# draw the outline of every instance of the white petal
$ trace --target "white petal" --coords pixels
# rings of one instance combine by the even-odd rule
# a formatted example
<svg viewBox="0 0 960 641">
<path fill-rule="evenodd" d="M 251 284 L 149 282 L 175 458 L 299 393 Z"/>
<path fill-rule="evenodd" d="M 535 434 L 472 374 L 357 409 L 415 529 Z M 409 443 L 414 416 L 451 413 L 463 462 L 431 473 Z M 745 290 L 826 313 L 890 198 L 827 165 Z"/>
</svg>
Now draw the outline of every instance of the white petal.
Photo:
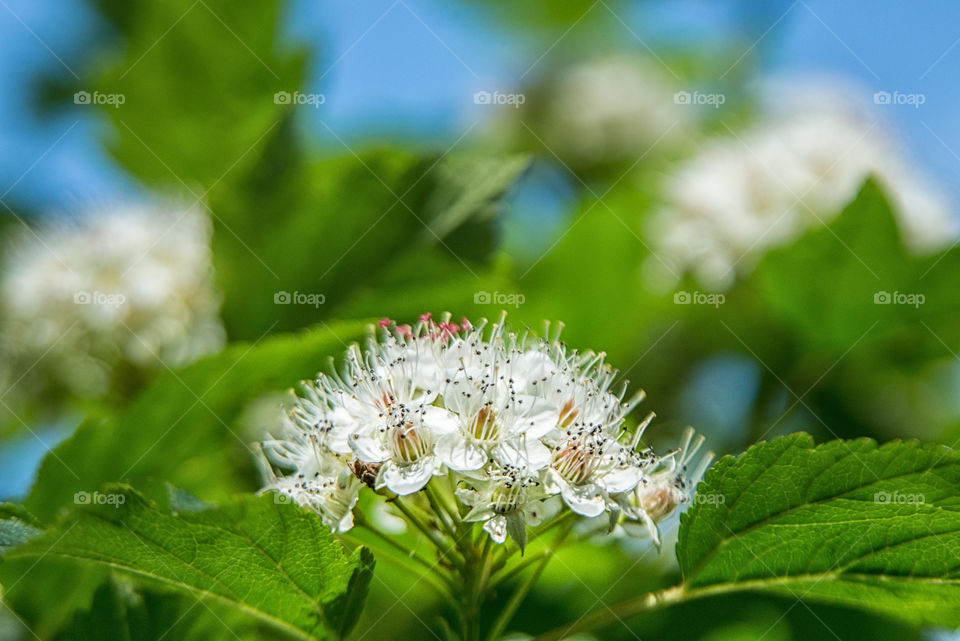
<svg viewBox="0 0 960 641">
<path fill-rule="evenodd" d="M 643 474 L 640 466 L 628 466 L 613 470 L 602 477 L 601 481 L 606 490 L 611 493 L 621 493 L 633 490 L 641 480 Z"/>
<path fill-rule="evenodd" d="M 482 499 L 482 495 L 474 489 L 464 488 L 460 487 L 455 492 L 456 497 L 465 505 L 471 507 L 478 505 Z"/>
<path fill-rule="evenodd" d="M 588 517 L 595 517 L 599 515 L 604 511 L 606 504 L 603 496 L 599 489 L 595 486 L 588 486 L 581 488 L 575 488 L 569 485 L 563 493 L 564 500 L 573 511 Z"/>
<path fill-rule="evenodd" d="M 547 355 L 537 350 L 529 350 L 516 358 L 514 378 L 518 388 L 533 392 L 543 385 L 542 378 L 552 379 L 561 368 Z"/>
<path fill-rule="evenodd" d="M 540 438 L 557 426 L 559 415 L 559 408 L 553 403 L 544 399 L 527 395 L 517 395 L 520 410 L 514 428 L 516 432 L 521 432 L 532 438 Z"/>
<path fill-rule="evenodd" d="M 463 518 L 463 522 L 474 522 L 489 519 L 494 516 L 494 511 L 488 504 L 484 503 L 475 505 Z"/>
<path fill-rule="evenodd" d="M 412 464 L 402 466 L 390 461 L 384 463 L 381 473 L 383 484 L 393 492 L 401 496 L 415 493 L 424 487 L 430 479 L 434 471 L 435 457 L 426 457 Z"/>
<path fill-rule="evenodd" d="M 548 466 L 551 459 L 550 450 L 536 439 L 514 439 L 501 443 L 494 449 L 493 454 L 496 459 L 502 463 L 527 468 L 529 472 L 539 470 Z"/>
<path fill-rule="evenodd" d="M 653 520 L 646 512 L 642 512 L 642 518 L 649 534 L 655 546 L 659 548 L 661 544 L 660 534 L 657 525 Z"/>
<path fill-rule="evenodd" d="M 378 432 L 374 429 L 369 429 L 365 431 L 356 433 L 349 439 L 350 447 L 359 459 L 364 462 L 373 463 L 383 462 L 389 458 L 389 453 L 383 445 Z"/>
<path fill-rule="evenodd" d="M 506 519 L 503 515 L 499 515 L 485 522 L 483 529 L 488 532 L 492 540 L 501 544 L 506 540 L 507 530 L 507 524 Z"/>
<path fill-rule="evenodd" d="M 553 469 L 551 468 L 546 471 L 543 484 L 544 491 L 550 494 L 558 494 L 565 491 L 569 485 L 563 477 Z"/>
<path fill-rule="evenodd" d="M 422 422 L 429 430 L 438 435 L 447 434 L 458 431 L 460 423 L 457 415 L 443 408 L 430 405 L 423 407 L 422 416 Z"/>
<path fill-rule="evenodd" d="M 435 447 L 435 454 L 441 461 L 451 469 L 457 471 L 471 471 L 481 469 L 488 459 L 487 454 L 477 443 L 465 438 L 458 431 L 441 437 Z"/>
<path fill-rule="evenodd" d="M 357 425 L 349 415 L 343 409 L 338 407 L 332 411 L 328 417 L 333 422 L 333 427 L 327 436 L 326 445 L 334 452 L 340 454 L 348 454 L 352 452 L 349 443 L 350 436 L 356 431 Z"/>
<path fill-rule="evenodd" d="M 339 523 L 337 528 L 340 533 L 345 532 L 349 530 L 353 527 L 354 523 L 353 515 L 352 510 L 347 513 Z"/>
<path fill-rule="evenodd" d="M 524 505 L 523 510 L 526 523 L 531 526 L 536 526 L 541 523 L 547 510 L 545 505 L 541 500 Z"/>
</svg>

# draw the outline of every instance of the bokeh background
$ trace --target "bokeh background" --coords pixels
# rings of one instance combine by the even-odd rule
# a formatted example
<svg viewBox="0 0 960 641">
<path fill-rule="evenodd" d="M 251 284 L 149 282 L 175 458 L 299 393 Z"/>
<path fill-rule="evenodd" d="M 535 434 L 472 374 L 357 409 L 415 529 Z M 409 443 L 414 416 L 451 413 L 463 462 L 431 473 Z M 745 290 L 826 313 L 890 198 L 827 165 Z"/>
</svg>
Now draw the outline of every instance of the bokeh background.
<svg viewBox="0 0 960 641">
<path fill-rule="evenodd" d="M 173 482 L 209 500 L 258 488 L 258 474 L 245 447 L 269 425 L 284 388 L 326 365 L 301 363 L 274 379 L 196 418 L 197 441 L 177 440 L 122 421 L 125 409 L 182 382 L 223 348 L 237 353 L 310 327 L 326 328 L 345 343 L 354 339 L 351 321 L 388 317 L 407 323 L 425 312 L 495 320 L 503 309 L 517 327 L 562 321 L 567 343 L 604 351 L 658 415 L 650 440 L 668 442 L 692 423 L 718 454 L 737 453 L 757 440 L 799 430 L 830 438 L 915 438 L 954 445 L 960 435 L 960 298 L 956 286 L 960 259 L 960 129 L 957 124 L 960 7 L 945 1 L 913 6 L 892 2 L 431 1 L 339 2 L 186 0 L 0 0 L 0 230 L 2 241 L 0 496 L 53 515 L 60 504 L 31 488 L 42 459 L 82 457 L 107 480 Z M 854 611 L 742 594 L 681 606 L 606 630 L 603 639 L 953 639 L 947 631 L 914 629 Z M 661 555 L 647 545 L 620 541 L 573 551 L 550 567 L 514 626 L 532 632 L 675 579 L 669 543 Z M 0 638 L 75 638 L 103 576 L 66 569 L 71 587 L 63 600 L 57 572 L 38 573 L 9 592 Z M 384 564 L 355 638 L 427 638 L 438 609 L 427 592 Z M 179 637 L 277 636 L 246 621 L 222 621 L 208 608 L 185 617 Z M 133 464 L 108 471 L 131 441 L 151 444 Z M 190 604 L 164 602 L 175 620 Z M 102 638 L 125 638 L 104 622 Z"/>
</svg>

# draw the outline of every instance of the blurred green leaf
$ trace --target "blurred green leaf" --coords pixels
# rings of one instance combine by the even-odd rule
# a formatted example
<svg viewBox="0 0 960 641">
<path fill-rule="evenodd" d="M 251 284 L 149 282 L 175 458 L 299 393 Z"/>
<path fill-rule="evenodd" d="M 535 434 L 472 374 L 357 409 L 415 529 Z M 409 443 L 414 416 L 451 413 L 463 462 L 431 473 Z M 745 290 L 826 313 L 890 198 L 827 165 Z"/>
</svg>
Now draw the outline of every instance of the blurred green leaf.
<svg viewBox="0 0 960 641">
<path fill-rule="evenodd" d="M 376 152 L 353 158 L 336 158 L 293 167 L 283 176 L 273 176 L 273 154 L 282 155 L 286 146 L 271 144 L 262 162 L 256 164 L 241 182 L 218 188 L 211 203 L 220 221 L 214 243 L 218 275 L 225 297 L 223 315 L 231 336 L 253 338 L 277 321 L 276 329 L 293 329 L 331 316 L 338 310 L 357 308 L 352 299 L 371 290 L 384 292 L 404 274 L 400 290 L 394 285 L 377 316 L 389 313 L 389 299 L 404 288 L 478 278 L 492 246 L 490 230 L 498 199 L 527 164 L 522 158 L 487 160 L 472 157 L 422 158 L 399 153 Z M 478 289 L 472 284 L 453 293 L 452 300 L 435 293 L 430 305 L 417 311 L 452 305 Z M 313 296 L 314 303 L 296 303 L 304 296 Z M 264 227 L 263 215 L 271 214 L 270 226 Z M 288 300 L 290 304 L 275 304 L 275 300 Z"/>
<path fill-rule="evenodd" d="M 117 505 L 90 505 L 74 508 L 56 529 L 10 552 L 11 557 L 43 558 L 48 556 L 96 562 L 131 572 L 195 594 L 212 596 L 308 639 L 343 638 L 355 623 L 373 571 L 373 556 L 364 548 L 358 548 L 349 558 L 317 516 L 290 504 L 277 504 L 272 495 L 235 500 L 215 510 L 172 514 L 162 511 L 127 486 L 111 486 L 104 490 L 125 499 Z"/>
<path fill-rule="evenodd" d="M 303 52 L 286 50 L 279 44 L 283 21 L 281 0 L 239 4 L 222 0 L 185 0 L 128 2 L 121 0 L 98 0 L 102 13 L 108 17 L 124 43 L 121 55 L 90 56 L 89 70 L 79 82 L 79 90 L 123 95 L 122 105 L 105 105 L 99 110 L 113 125 L 106 144 L 115 158 L 130 172 L 152 186 L 172 186 L 179 190 L 185 185 L 198 198 L 225 176 L 250 150 L 292 110 L 291 104 L 277 104 L 273 95 L 279 91 L 294 92 L 300 88 L 305 58 Z"/>
<path fill-rule="evenodd" d="M 0 554 L 10 548 L 24 543 L 31 538 L 41 533 L 40 525 L 33 516 L 20 506 L 9 503 L 0 503 Z"/>
<path fill-rule="evenodd" d="M 60 506 L 69 503 L 77 492 L 90 492 L 110 481 L 154 482 L 158 480 L 169 481 L 205 499 L 214 499 L 257 487 L 249 446 L 231 425 L 248 403 L 264 392 L 286 389 L 305 379 L 309 379 L 326 366 L 328 357 L 341 352 L 345 344 L 362 336 L 366 322 L 343 322 L 295 335 L 278 336 L 253 344 L 238 344 L 182 370 L 161 375 L 119 419 L 87 423 L 47 455 L 25 505 L 43 520 L 49 520 Z"/>
<path fill-rule="evenodd" d="M 765 591 L 865 608 L 919 624 L 960 626 L 960 572 L 960 455 L 942 446 L 925 446 L 910 442 L 894 442 L 880 447 L 871 440 L 833 441 L 815 447 L 810 436 L 801 433 L 752 446 L 745 454 L 718 461 L 699 486 L 695 505 L 682 517 L 677 553 L 685 577 L 684 590 L 704 594 L 741 590 Z"/>
<path fill-rule="evenodd" d="M 208 641 L 214 639 L 237 640 L 287 639 L 291 637 L 245 613 L 232 610 L 214 600 L 200 602 L 199 598 L 170 590 L 158 591 L 142 589 L 123 577 L 115 576 L 99 585 L 88 607 L 78 610 L 67 625 L 53 638 L 57 641 L 79 640 L 86 641 L 156 641 L 167 638 L 188 641 Z"/>
<path fill-rule="evenodd" d="M 953 249 L 928 258 L 911 255 L 903 246 L 891 207 L 878 184 L 869 179 L 855 199 L 838 217 L 789 246 L 770 252 L 757 267 L 755 279 L 768 309 L 791 328 L 805 345 L 834 354 L 843 353 L 875 326 L 865 344 L 882 339 L 888 344 L 902 342 L 904 333 L 912 334 L 910 341 L 914 357 L 943 353 L 943 347 L 918 324 L 922 322 L 942 329 L 944 336 L 960 336 L 955 320 L 960 308 L 960 298 L 956 294 L 952 266 L 960 264 L 960 251 Z M 948 319 L 953 329 L 943 326 Z"/>
</svg>

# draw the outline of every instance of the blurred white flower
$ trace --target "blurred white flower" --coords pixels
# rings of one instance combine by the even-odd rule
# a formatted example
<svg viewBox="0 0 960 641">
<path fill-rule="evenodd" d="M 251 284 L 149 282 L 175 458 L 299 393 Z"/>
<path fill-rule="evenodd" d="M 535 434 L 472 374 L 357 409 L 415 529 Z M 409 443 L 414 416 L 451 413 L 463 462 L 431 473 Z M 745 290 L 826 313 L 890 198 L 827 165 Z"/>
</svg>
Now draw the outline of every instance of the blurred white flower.
<svg viewBox="0 0 960 641">
<path fill-rule="evenodd" d="M 657 62 L 635 57 L 613 57 L 575 65 L 566 70 L 549 90 L 548 101 L 544 116 L 543 137 L 548 147 L 563 158 L 571 158 L 587 163 L 614 160 L 635 160 L 654 146 L 673 147 L 690 125 L 690 108 L 675 103 L 674 95 L 677 86 Z"/>
<path fill-rule="evenodd" d="M 889 194 L 907 247 L 917 253 L 930 252 L 950 244 L 958 235 L 959 226 L 945 197 L 909 163 L 876 115 L 857 107 L 854 101 L 825 86 L 804 86 L 777 94 L 777 108 L 769 108 L 763 121 L 744 131 L 708 142 L 699 154 L 680 164 L 666 185 L 665 205 L 652 221 L 656 258 L 647 262 L 651 274 L 662 277 L 665 262 L 675 274 L 689 270 L 706 288 L 725 289 L 732 284 L 737 274 L 747 272 L 768 249 L 790 243 L 809 229 L 831 220 L 853 199 L 862 183 L 873 174 Z"/>
<path fill-rule="evenodd" d="M 124 206 L 96 212 L 77 220 L 44 224 L 29 232 L 24 231 L 10 246 L 4 261 L 0 292 L 3 311 L 2 338 L 4 354 L 25 358 L 28 365 L 40 357 L 53 362 L 69 387 L 80 394 L 102 394 L 114 367 L 120 363 L 144 369 L 182 365 L 221 348 L 225 333 L 218 315 L 220 300 L 214 285 L 210 245 L 211 225 L 202 211 L 157 203 L 150 205 Z"/>
<path fill-rule="evenodd" d="M 659 523 L 676 511 L 678 507 L 691 501 L 694 495 L 694 490 L 713 458 L 713 453 L 709 452 L 702 456 L 694 468 L 690 469 L 692 463 L 704 441 L 704 436 L 694 437 L 694 430 L 688 429 L 685 434 L 683 444 L 679 450 L 660 460 L 659 465 L 637 484 L 628 502 L 623 504 L 625 514 L 629 517 L 643 523 L 650 537 L 656 545 L 660 545 Z M 628 523 L 626 528 L 636 527 L 632 524 Z"/>
</svg>

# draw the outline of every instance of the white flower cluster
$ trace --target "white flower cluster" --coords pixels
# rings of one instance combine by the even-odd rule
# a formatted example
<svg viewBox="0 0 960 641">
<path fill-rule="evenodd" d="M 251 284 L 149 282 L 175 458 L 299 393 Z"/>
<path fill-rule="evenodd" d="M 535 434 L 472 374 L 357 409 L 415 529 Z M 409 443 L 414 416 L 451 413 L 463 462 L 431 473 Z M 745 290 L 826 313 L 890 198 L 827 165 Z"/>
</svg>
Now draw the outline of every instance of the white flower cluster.
<svg viewBox="0 0 960 641">
<path fill-rule="evenodd" d="M 656 523 L 687 499 L 710 459 L 709 455 L 690 473 L 686 468 L 703 438 L 662 458 L 637 446 L 652 414 L 631 433 L 625 431 L 625 417 L 642 398 L 642 393 L 624 403 L 623 394 L 610 391 L 616 372 L 604 363 L 604 355 L 569 351 L 555 338 L 548 340 L 509 332 L 502 321 L 491 326 L 435 322 L 427 315 L 413 328 L 384 321 L 378 339 L 371 339 L 365 352 L 355 345 L 348 351 L 344 370 L 306 384 L 292 411 L 284 415 L 283 434 L 262 443 L 268 462 L 290 473 L 278 477 L 268 464 L 268 489 L 278 490 L 317 512 L 331 527 L 343 531 L 353 526 L 352 511 L 363 482 L 377 490 L 398 495 L 417 493 L 436 476 L 449 476 L 465 509 L 464 521 L 481 521 L 494 540 L 502 543 L 508 534 L 522 544 L 526 524 L 536 525 L 550 509 L 550 497 L 558 497 L 574 512 L 592 518 L 607 512 L 614 524 L 622 517 L 644 522 L 657 540 Z"/>
<path fill-rule="evenodd" d="M 612 57 L 573 66 L 566 70 L 550 88 L 544 120 L 543 136 L 549 148 L 565 158 L 588 163 L 624 159 L 634 162 L 637 157 L 650 151 L 652 146 L 675 147 L 685 138 L 692 124 L 691 109 L 677 105 L 674 96 L 677 86 L 659 64 L 640 58 Z"/>
<path fill-rule="evenodd" d="M 220 299 L 215 290 L 210 245 L 211 227 L 206 215 L 198 210 L 157 204 L 107 209 L 79 219 L 46 224 L 23 234 L 8 248 L 0 284 L 3 321 L 0 336 L 5 357 L 24 359 L 28 367 L 41 357 L 52 362 L 68 387 L 81 394 L 98 395 L 107 386 L 112 370 L 119 362 L 138 368 L 181 365 L 219 349 L 226 338 L 219 317 Z"/>
<path fill-rule="evenodd" d="M 890 197 L 908 248 L 920 253 L 943 248 L 957 237 L 958 223 L 944 197 L 911 167 L 878 119 L 833 88 L 817 84 L 799 90 L 778 92 L 780 109 L 771 109 L 763 121 L 740 133 L 706 143 L 701 153 L 680 164 L 667 185 L 665 208 L 654 219 L 651 230 L 658 259 L 647 264 L 654 271 L 663 271 L 661 260 L 681 271 L 690 270 L 704 286 L 716 290 L 729 288 L 738 273 L 745 273 L 768 249 L 788 244 L 810 229 L 831 220 L 850 202 L 869 175 L 877 177 Z"/>
</svg>

